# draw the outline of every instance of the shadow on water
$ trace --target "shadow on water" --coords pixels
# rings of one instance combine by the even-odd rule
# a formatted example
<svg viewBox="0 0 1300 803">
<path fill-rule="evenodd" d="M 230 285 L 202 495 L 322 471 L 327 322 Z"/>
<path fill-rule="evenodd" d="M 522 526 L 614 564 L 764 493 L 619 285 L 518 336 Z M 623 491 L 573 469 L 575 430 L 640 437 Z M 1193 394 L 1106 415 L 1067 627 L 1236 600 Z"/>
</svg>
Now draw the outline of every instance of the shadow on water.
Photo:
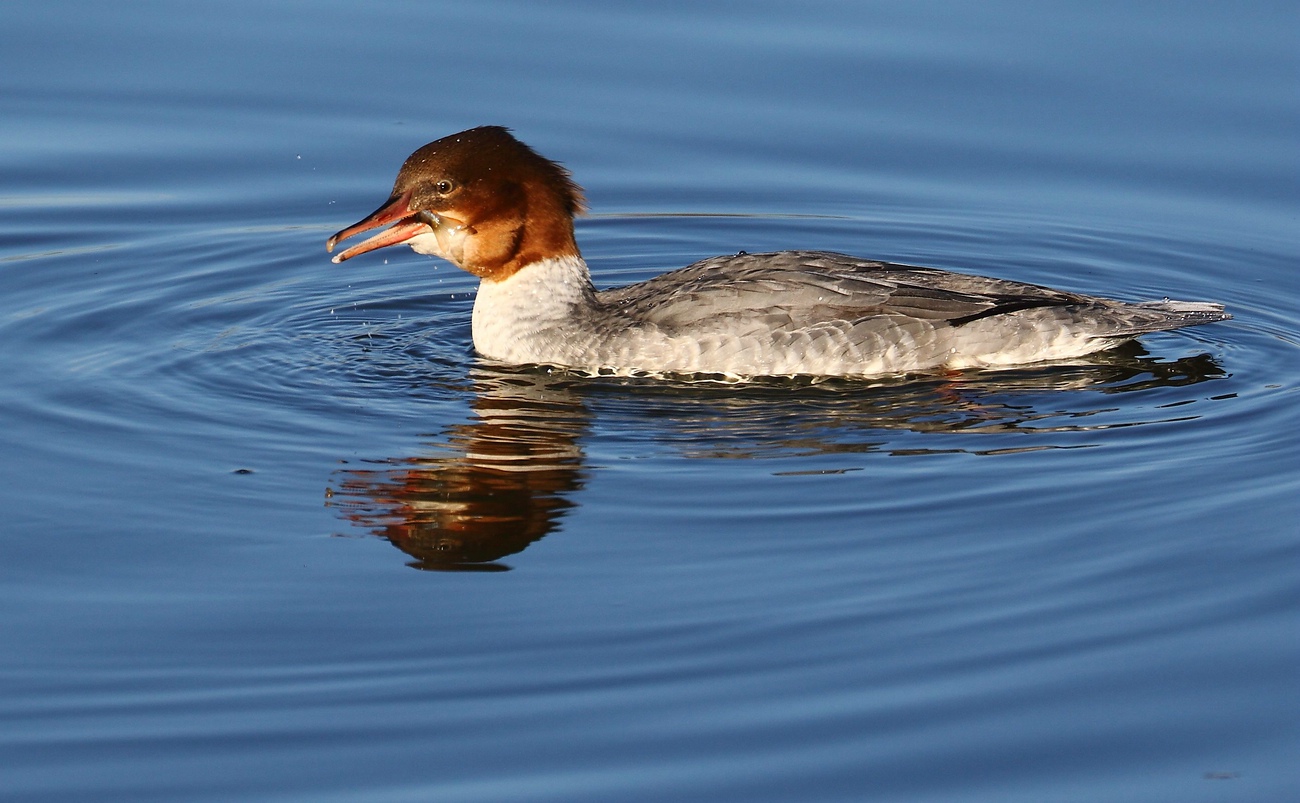
<svg viewBox="0 0 1300 803">
<path fill-rule="evenodd" d="M 337 473 L 328 496 L 341 517 L 381 537 L 414 558 L 413 568 L 444 571 L 504 571 L 499 559 L 518 553 L 556 529 L 582 488 L 589 469 L 582 443 L 598 420 L 603 431 L 649 433 L 655 447 L 689 458 L 734 459 L 875 452 L 898 456 L 951 453 L 983 455 L 1096 446 L 1099 430 L 1197 418 L 1192 412 L 1172 413 L 1185 401 L 1127 409 L 1114 401 L 1114 395 L 1187 386 L 1226 376 L 1218 364 L 1206 353 L 1171 361 L 1155 360 L 1136 341 L 1078 364 L 873 383 L 838 380 L 780 380 L 740 385 L 581 377 L 529 370 L 476 367 L 470 374 L 473 418 L 450 426 L 425 455 L 394 457 Z M 932 438 L 961 434 L 986 443 L 946 442 Z M 994 436 L 1017 435 L 1014 443 Z"/>
</svg>

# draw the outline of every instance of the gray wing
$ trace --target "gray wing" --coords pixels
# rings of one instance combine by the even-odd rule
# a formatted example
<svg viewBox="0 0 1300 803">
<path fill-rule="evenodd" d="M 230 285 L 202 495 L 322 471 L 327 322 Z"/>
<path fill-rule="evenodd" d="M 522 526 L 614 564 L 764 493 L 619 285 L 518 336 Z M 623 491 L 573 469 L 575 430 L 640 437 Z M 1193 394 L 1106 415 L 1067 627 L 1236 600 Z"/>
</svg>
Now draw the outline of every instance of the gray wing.
<svg viewBox="0 0 1300 803">
<path fill-rule="evenodd" d="M 861 324 L 871 319 L 925 321 L 936 327 L 959 327 L 978 320 L 1030 310 L 1071 318 L 1080 323 L 1096 325 L 1098 336 L 1126 336 L 1227 318 L 1220 305 L 1179 302 L 1126 303 L 1017 282 L 857 258 L 831 252 L 789 251 L 714 257 L 644 282 L 597 293 L 600 302 L 630 318 L 668 330 L 697 325 L 712 319 L 760 317 L 765 327 L 794 330 L 835 320 Z"/>
<path fill-rule="evenodd" d="M 599 299 L 633 318 L 668 328 L 692 325 L 713 317 L 782 312 L 795 327 L 829 319 L 847 320 L 894 315 L 954 323 L 1032 306 L 1087 304 L 1091 298 L 1032 285 L 862 259 L 826 252 L 791 251 L 768 254 L 742 254 L 710 258 L 648 281 L 599 293 Z"/>
</svg>

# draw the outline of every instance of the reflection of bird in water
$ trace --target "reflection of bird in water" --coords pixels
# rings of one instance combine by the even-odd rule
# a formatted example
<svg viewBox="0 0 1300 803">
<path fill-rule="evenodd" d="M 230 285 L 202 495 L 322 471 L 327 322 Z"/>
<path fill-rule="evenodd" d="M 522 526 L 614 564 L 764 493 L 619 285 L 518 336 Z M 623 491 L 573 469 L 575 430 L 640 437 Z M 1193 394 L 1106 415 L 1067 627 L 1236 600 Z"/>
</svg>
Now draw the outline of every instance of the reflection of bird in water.
<svg viewBox="0 0 1300 803">
<path fill-rule="evenodd" d="M 496 560 L 521 551 L 556 528 L 583 485 L 587 465 L 581 443 L 597 417 L 610 432 L 635 432 L 654 448 L 690 458 L 752 459 L 775 456 L 878 452 L 897 454 L 962 451 L 983 454 L 1096 445 L 1094 433 L 1112 427 L 1149 423 L 1157 419 L 1105 423 L 1096 414 L 1114 410 L 1114 402 L 1096 405 L 1097 396 L 1193 385 L 1225 374 L 1207 354 L 1169 362 L 1152 359 L 1135 343 L 1074 365 L 1001 372 L 971 372 L 946 378 L 892 383 L 774 381 L 735 387 L 622 379 L 590 379 L 557 374 L 477 368 L 472 373 L 474 419 L 449 427 L 441 454 L 389 461 L 391 467 L 340 472 L 330 501 L 344 517 L 386 539 L 416 559 L 411 565 L 426 569 L 505 569 Z M 969 435 L 989 448 L 974 448 L 970 441 L 927 440 L 919 447 L 903 435 Z M 1010 443 L 988 436 L 1008 433 L 1033 436 Z M 1196 417 L 1181 407 L 1178 417 Z"/>
<path fill-rule="evenodd" d="M 393 469 L 344 471 L 334 496 L 349 518 L 371 529 L 417 559 L 413 566 L 432 569 L 504 568 L 490 562 L 519 551 L 548 534 L 572 503 L 562 495 L 582 487 L 582 454 L 576 440 L 586 429 L 589 416 L 580 403 L 564 392 L 549 389 L 544 375 L 502 375 L 476 383 L 473 421 L 451 426 L 447 434 L 449 455 L 414 458 Z"/>
</svg>

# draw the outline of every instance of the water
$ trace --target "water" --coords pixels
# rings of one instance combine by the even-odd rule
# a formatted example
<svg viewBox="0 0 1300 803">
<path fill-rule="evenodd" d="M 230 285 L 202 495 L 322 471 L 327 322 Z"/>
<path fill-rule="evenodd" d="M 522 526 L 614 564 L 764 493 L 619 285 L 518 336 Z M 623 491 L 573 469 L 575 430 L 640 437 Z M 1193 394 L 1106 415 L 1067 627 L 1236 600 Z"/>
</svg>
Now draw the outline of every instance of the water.
<svg viewBox="0 0 1300 803">
<path fill-rule="evenodd" d="M 18 800 L 1282 800 L 1296 791 L 1300 598 L 1297 219 L 1300 15 L 1292 4 L 1066 7 L 1011 3 L 659 5 L 477 3 L 273 4 L 232 1 L 196 5 L 10 4 L 0 15 L 0 468 L 6 515 L 0 546 L 0 797 Z M 1159 336 L 1079 364 L 909 381 L 685 385 L 504 371 L 476 363 L 467 330 L 474 282 L 451 267 L 396 249 L 331 266 L 323 239 L 376 206 L 408 151 L 447 132 L 498 123 L 573 170 L 593 205 L 578 235 L 601 286 L 636 280 L 717 252 L 804 247 L 952 268 L 1132 299 L 1169 297 L 1227 303 L 1234 321 Z"/>
</svg>

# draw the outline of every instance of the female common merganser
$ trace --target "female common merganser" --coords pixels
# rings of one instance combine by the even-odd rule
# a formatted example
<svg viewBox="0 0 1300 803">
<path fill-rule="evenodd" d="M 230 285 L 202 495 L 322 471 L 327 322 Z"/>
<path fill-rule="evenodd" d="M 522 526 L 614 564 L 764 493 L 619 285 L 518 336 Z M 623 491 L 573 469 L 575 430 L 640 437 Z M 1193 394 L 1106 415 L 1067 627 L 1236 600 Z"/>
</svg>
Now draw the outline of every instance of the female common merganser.
<svg viewBox="0 0 1300 803">
<path fill-rule="evenodd" d="M 420 147 L 403 163 L 389 199 L 373 213 L 329 238 L 326 250 L 354 234 L 392 223 L 390 228 L 334 256 L 336 264 L 368 251 L 405 242 L 418 253 L 438 256 L 481 278 L 472 316 L 473 345 L 482 356 L 505 363 L 552 365 L 598 374 L 721 374 L 733 377 L 809 375 L 858 377 L 1001 366 L 1067 360 L 1103 350 L 1141 334 L 1228 319 L 1220 304 L 1168 301 L 1128 303 L 1014 282 L 812 251 L 789 251 L 714 257 L 637 284 L 598 292 L 576 244 L 573 218 L 584 210 L 583 192 L 562 166 L 539 155 L 501 126 L 472 128 Z"/>
</svg>

